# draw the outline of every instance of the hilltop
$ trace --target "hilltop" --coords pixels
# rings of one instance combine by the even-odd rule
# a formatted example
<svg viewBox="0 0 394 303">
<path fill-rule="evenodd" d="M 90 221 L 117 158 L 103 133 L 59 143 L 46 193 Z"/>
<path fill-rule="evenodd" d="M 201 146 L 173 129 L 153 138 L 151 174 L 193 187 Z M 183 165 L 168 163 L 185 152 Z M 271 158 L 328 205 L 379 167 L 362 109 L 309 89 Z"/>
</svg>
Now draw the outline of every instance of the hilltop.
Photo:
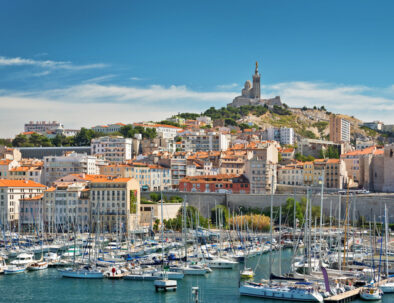
<svg viewBox="0 0 394 303">
<path fill-rule="evenodd" d="M 222 120 L 224 125 L 232 127 L 237 126 L 242 129 L 247 128 L 254 128 L 265 129 L 268 127 L 289 127 L 293 128 L 297 136 L 307 138 L 329 140 L 329 120 L 332 113 L 327 111 L 323 106 L 319 108 L 316 107 L 312 108 L 290 108 L 285 103 L 282 107 L 278 106 L 269 107 L 258 105 L 254 106 L 250 105 L 238 107 L 224 107 L 217 109 L 212 107 L 201 114 L 207 116 L 214 120 Z M 383 141 L 387 136 L 363 126 L 363 121 L 352 116 L 340 114 L 340 116 L 347 120 L 351 123 L 351 127 L 352 141 L 356 138 L 370 138 L 377 141 Z M 182 116 L 186 118 L 195 118 L 201 115 L 185 113 L 176 116 Z"/>
</svg>

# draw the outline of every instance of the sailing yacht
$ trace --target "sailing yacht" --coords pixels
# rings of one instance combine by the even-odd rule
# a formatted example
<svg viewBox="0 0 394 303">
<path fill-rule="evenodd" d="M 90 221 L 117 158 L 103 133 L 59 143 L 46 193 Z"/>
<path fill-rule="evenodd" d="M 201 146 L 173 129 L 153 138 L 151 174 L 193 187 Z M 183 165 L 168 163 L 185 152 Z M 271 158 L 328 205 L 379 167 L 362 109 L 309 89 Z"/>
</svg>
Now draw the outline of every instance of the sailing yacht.
<svg viewBox="0 0 394 303">
<path fill-rule="evenodd" d="M 2 257 L 0 257 L 0 274 L 5 272 L 3 271 L 8 268 L 7 267 L 5 259 Z"/>
<path fill-rule="evenodd" d="M 360 297 L 364 300 L 371 301 L 380 300 L 382 297 L 382 292 L 379 288 L 371 286 L 369 286 L 361 289 L 360 293 Z"/>
<path fill-rule="evenodd" d="M 161 192 L 161 241 L 163 246 L 162 251 L 162 272 L 157 272 L 161 275 L 162 275 L 161 279 L 155 280 L 154 282 L 155 290 L 157 291 L 162 290 L 166 291 L 168 290 L 172 290 L 176 291 L 177 287 L 177 280 L 170 280 L 168 277 L 168 270 L 164 265 L 164 235 L 163 204 L 163 196 Z M 181 274 L 183 279 L 183 273 L 174 273 L 176 274 Z"/>
<path fill-rule="evenodd" d="M 296 284 L 298 283 L 285 285 L 281 284 L 276 284 L 271 282 L 263 283 L 248 282 L 240 287 L 240 293 L 241 295 L 257 297 L 270 299 L 287 300 L 295 301 L 312 302 L 323 302 L 323 298 L 321 294 L 314 288 L 309 285 L 302 284 L 298 285 Z"/>
<path fill-rule="evenodd" d="M 90 279 L 99 279 L 103 278 L 103 273 L 96 269 L 88 265 L 77 269 L 71 268 L 67 268 L 63 270 L 59 270 L 59 272 L 62 276 L 63 277 L 69 278 Z"/>
</svg>

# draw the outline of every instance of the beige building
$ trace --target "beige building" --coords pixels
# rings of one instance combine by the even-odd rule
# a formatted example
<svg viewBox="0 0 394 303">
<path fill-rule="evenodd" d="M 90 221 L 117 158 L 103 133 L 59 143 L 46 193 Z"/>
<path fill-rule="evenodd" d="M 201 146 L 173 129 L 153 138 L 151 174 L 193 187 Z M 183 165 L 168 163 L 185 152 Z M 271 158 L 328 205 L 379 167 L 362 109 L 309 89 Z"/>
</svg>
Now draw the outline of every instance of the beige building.
<svg viewBox="0 0 394 303">
<path fill-rule="evenodd" d="M 330 129 L 330 141 L 334 142 L 335 143 L 350 142 L 350 122 L 340 116 L 332 114 L 330 117 L 330 121 L 329 125 Z"/>
<path fill-rule="evenodd" d="M 149 226 L 154 223 L 157 219 L 161 220 L 161 202 L 156 204 L 141 204 L 140 209 L 141 214 L 140 217 L 140 222 L 141 226 Z M 163 219 L 166 220 L 176 218 L 179 211 L 182 206 L 182 203 L 163 203 Z"/>
<path fill-rule="evenodd" d="M 120 230 L 124 231 L 137 229 L 140 215 L 140 187 L 136 179 L 128 178 L 114 178 L 110 176 L 103 178 L 95 178 L 90 183 L 91 215 L 92 225 L 96 226 L 99 221 L 101 231 L 115 231 Z"/>
<path fill-rule="evenodd" d="M 116 176 L 124 178 L 132 178 L 136 179 L 140 186 L 142 188 L 154 191 L 167 190 L 171 189 L 171 173 L 170 169 L 159 165 L 155 165 L 143 163 L 133 162 L 129 164 L 122 164 L 103 166 L 100 169 L 100 174 L 108 176 Z"/>
<path fill-rule="evenodd" d="M 24 180 L 18 180 L 0 179 L 0 211 L 1 221 L 3 225 L 4 230 L 6 230 L 4 224 L 7 224 L 13 228 L 18 227 L 18 223 L 20 215 L 20 200 L 26 198 L 32 198 L 38 195 L 42 194 L 46 187 L 43 185 L 32 181 Z"/>
<path fill-rule="evenodd" d="M 253 157 L 245 162 L 245 176 L 249 179 L 250 185 L 250 194 L 267 194 L 271 192 L 272 186 L 275 193 L 277 181 L 277 178 L 278 148 L 273 144 L 268 144 L 263 148 L 256 148 L 253 152 Z"/>
</svg>

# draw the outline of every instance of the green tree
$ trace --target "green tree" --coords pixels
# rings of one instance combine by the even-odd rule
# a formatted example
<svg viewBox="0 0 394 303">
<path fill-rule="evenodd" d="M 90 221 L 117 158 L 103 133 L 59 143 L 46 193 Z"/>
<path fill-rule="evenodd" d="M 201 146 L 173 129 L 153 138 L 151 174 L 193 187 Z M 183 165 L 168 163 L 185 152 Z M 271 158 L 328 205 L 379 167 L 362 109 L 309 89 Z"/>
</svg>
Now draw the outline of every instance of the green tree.
<svg viewBox="0 0 394 303">
<path fill-rule="evenodd" d="M 288 223 L 290 227 L 294 226 L 294 198 L 288 198 L 284 207 L 283 208 L 282 213 L 284 217 L 282 221 L 286 222 L 286 218 Z M 303 213 L 301 205 L 299 201 L 296 201 L 295 210 L 296 208 L 296 220 L 297 218 L 300 225 L 304 222 L 304 213 Z"/>
<path fill-rule="evenodd" d="M 150 199 L 155 202 L 159 202 L 161 199 L 161 195 L 158 193 L 151 193 L 150 195 Z"/>
<path fill-rule="evenodd" d="M 229 210 L 226 206 L 222 205 L 216 205 L 215 207 L 211 209 L 211 222 L 217 226 L 218 226 L 219 222 L 221 222 L 221 224 L 225 227 L 227 227 L 229 218 L 230 216 Z M 217 223 L 216 218 L 220 221 L 218 222 Z"/>
</svg>

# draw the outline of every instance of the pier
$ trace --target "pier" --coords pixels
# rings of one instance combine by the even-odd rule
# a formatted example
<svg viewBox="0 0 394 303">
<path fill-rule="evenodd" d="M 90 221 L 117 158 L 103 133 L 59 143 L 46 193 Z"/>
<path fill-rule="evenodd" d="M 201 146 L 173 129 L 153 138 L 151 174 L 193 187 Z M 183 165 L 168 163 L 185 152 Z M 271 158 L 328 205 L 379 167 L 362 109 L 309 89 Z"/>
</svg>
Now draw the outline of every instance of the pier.
<svg viewBox="0 0 394 303">
<path fill-rule="evenodd" d="M 324 302 L 328 302 L 343 303 L 350 302 L 358 298 L 360 292 L 363 287 L 359 287 L 359 288 L 354 289 L 337 295 L 329 297 L 324 299 Z M 383 285 L 389 281 L 387 280 L 386 279 L 379 282 L 375 283 L 375 286 L 378 286 Z"/>
</svg>

